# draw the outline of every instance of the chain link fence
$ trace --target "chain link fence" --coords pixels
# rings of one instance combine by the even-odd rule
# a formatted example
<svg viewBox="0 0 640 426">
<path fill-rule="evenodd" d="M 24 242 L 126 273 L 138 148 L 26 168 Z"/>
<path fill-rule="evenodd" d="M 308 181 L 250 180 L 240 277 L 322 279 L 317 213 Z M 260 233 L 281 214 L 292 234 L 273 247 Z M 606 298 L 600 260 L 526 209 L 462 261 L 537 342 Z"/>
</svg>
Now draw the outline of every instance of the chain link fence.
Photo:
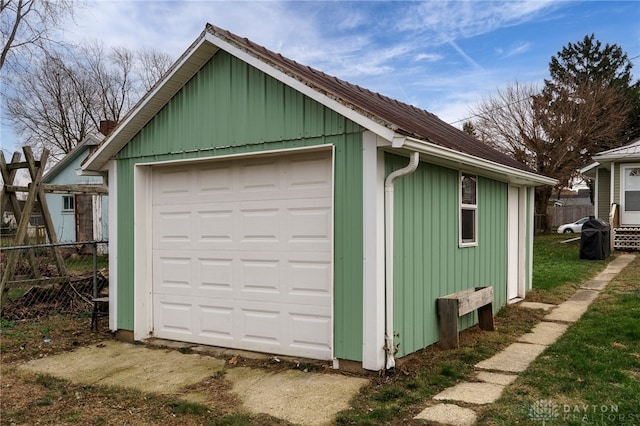
<svg viewBox="0 0 640 426">
<path fill-rule="evenodd" d="M 91 241 L 90 242 L 46 244 L 0 248 L 0 275 L 3 285 L 1 318 L 8 321 L 23 320 L 35 320 L 51 314 L 77 314 L 93 311 L 93 298 L 106 296 L 108 291 L 108 241 Z"/>
</svg>

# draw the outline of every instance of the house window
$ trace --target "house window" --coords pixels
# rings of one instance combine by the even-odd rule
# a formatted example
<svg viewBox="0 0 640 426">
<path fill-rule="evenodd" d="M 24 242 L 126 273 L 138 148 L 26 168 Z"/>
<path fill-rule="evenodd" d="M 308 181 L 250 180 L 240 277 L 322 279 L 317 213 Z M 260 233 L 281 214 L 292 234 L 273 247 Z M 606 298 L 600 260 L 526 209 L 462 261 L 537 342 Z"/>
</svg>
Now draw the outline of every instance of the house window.
<svg viewBox="0 0 640 426">
<path fill-rule="evenodd" d="M 473 246 L 477 245 L 477 176 L 461 173 L 460 178 L 460 213 L 459 224 L 460 246 Z"/>
<path fill-rule="evenodd" d="M 73 212 L 74 210 L 74 196 L 72 195 L 64 195 L 62 200 L 63 202 L 63 207 L 62 211 L 65 212 Z"/>
</svg>

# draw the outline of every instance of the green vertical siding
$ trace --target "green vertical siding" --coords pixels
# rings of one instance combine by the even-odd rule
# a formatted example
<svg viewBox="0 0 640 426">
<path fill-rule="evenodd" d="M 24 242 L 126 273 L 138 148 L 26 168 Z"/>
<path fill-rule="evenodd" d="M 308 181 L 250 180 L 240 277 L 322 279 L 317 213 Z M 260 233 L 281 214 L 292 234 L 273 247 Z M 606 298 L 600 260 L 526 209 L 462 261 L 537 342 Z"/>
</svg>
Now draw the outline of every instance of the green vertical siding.
<svg viewBox="0 0 640 426">
<path fill-rule="evenodd" d="M 133 171 L 135 164 L 172 160 L 199 158 L 329 144 L 335 146 L 334 275 L 334 356 L 345 359 L 362 360 L 362 260 L 363 256 L 362 215 L 362 127 L 224 52 L 220 51 L 174 97 L 118 154 L 118 217 L 132 219 L 134 210 L 133 187 Z M 118 284 L 118 326 L 123 329 L 133 329 L 134 301 L 133 220 L 121 220 L 118 231 Z"/>
<path fill-rule="evenodd" d="M 436 301 L 438 297 L 475 286 L 494 286 L 495 310 L 506 304 L 507 260 L 507 184 L 480 177 L 478 181 L 478 247 L 458 248 L 458 190 L 459 171 L 449 169 L 421 162 L 416 172 L 400 178 L 395 184 L 394 229 L 394 330 L 399 348 L 398 356 L 403 356 L 425 347 L 439 340 Z M 387 174 L 406 165 L 408 159 L 388 154 L 385 159 Z M 474 313 L 461 318 L 460 328 L 470 327 L 476 320 Z"/>
</svg>

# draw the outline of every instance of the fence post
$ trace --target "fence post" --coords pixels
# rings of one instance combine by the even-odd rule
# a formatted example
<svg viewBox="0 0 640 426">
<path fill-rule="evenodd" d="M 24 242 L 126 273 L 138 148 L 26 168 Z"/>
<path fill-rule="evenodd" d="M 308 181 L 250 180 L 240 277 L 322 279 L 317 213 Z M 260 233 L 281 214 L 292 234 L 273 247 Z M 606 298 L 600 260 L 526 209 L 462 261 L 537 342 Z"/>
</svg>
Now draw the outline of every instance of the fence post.
<svg viewBox="0 0 640 426">
<path fill-rule="evenodd" d="M 92 294 L 94 299 L 97 298 L 97 241 L 93 241 L 92 255 L 93 257 L 93 290 Z"/>
</svg>

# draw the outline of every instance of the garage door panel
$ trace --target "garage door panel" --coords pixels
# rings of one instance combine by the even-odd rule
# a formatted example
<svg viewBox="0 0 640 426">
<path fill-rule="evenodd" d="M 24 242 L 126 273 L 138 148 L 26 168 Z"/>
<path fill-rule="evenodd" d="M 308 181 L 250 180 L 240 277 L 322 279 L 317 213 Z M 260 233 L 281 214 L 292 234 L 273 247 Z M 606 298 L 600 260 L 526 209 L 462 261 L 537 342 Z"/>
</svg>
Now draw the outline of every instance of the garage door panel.
<svg viewBox="0 0 640 426">
<path fill-rule="evenodd" d="M 158 209 L 154 214 L 154 224 L 156 233 L 156 237 L 155 241 L 159 244 L 163 243 L 168 244 L 191 243 L 193 234 L 192 225 L 192 213 L 187 210 L 181 210 L 177 211 L 172 209 Z"/>
<path fill-rule="evenodd" d="M 293 260 L 289 262 L 289 271 L 291 278 L 290 280 L 289 293 L 292 296 L 306 297 L 315 299 L 319 297 L 331 297 L 331 285 L 332 269 L 330 261 L 315 261 Z"/>
<path fill-rule="evenodd" d="M 195 189 L 199 192 L 198 197 L 228 197 L 233 194 L 234 186 L 234 170 L 231 165 L 225 162 L 207 164 L 194 168 L 192 172 L 195 176 Z"/>
<path fill-rule="evenodd" d="M 158 270 L 157 278 L 160 287 L 169 287 L 182 291 L 186 288 L 190 288 L 193 282 L 192 271 L 192 263 L 190 257 L 158 256 L 156 266 Z"/>
<path fill-rule="evenodd" d="M 228 209 L 210 210 L 196 210 L 195 215 L 195 224 L 197 231 L 195 232 L 198 238 L 198 243 L 210 244 L 221 243 L 226 247 L 233 242 L 234 220 L 233 209 L 227 208 Z"/>
<path fill-rule="evenodd" d="M 248 293 L 256 293 L 255 297 L 259 297 L 257 294 L 259 293 L 263 295 L 269 293 L 277 295 L 280 294 L 281 276 L 280 260 L 276 259 L 266 259 L 253 257 L 249 259 L 240 259 L 240 268 L 239 281 L 240 287 L 245 297 L 251 297 Z"/>
<path fill-rule="evenodd" d="M 188 167 L 177 167 L 173 168 L 166 168 L 157 172 L 154 177 L 154 182 L 157 183 L 154 187 L 153 198 L 156 204 L 163 204 L 170 201 L 171 199 L 188 197 L 192 187 L 192 173 Z"/>
<path fill-rule="evenodd" d="M 179 335 L 185 337 L 193 335 L 193 327 L 192 320 L 193 308 L 192 304 L 187 301 L 182 302 L 178 300 L 173 299 L 171 300 L 158 301 L 154 307 L 154 314 L 160 321 L 162 325 L 161 332 L 167 332 L 175 335 Z"/>
<path fill-rule="evenodd" d="M 233 331 L 235 327 L 234 314 L 234 309 L 228 306 L 212 305 L 200 305 L 199 309 L 201 313 L 200 318 L 199 331 L 199 335 L 205 338 L 208 337 L 226 341 L 233 341 L 235 337 Z"/>
<path fill-rule="evenodd" d="M 238 311 L 240 314 L 242 327 L 238 330 L 241 332 L 240 339 L 245 342 L 251 342 L 276 346 L 280 346 L 284 343 L 281 334 L 282 313 L 279 306 L 265 304 L 251 303 L 246 303 L 244 307 Z"/>
<path fill-rule="evenodd" d="M 233 259 L 229 258 L 197 258 L 194 263 L 199 273 L 199 287 L 207 292 L 216 291 L 222 291 L 226 293 L 233 292 L 232 282 L 234 278 L 233 267 Z"/>
<path fill-rule="evenodd" d="M 327 245 L 326 249 L 330 250 L 332 217 L 331 216 L 331 209 L 327 207 L 308 207 L 289 207 L 287 211 L 288 241 L 292 243 L 310 243 L 323 242 Z"/>
<path fill-rule="evenodd" d="M 314 190 L 314 192 L 322 192 L 318 189 L 323 189 L 330 192 L 332 183 L 331 168 L 327 168 L 326 159 L 321 156 L 302 156 L 290 160 L 287 164 L 287 168 L 289 173 L 288 186 L 288 191 Z"/>
<path fill-rule="evenodd" d="M 303 348 L 307 350 L 328 351 L 331 350 L 327 343 L 331 341 L 331 317 L 325 313 L 312 314 L 309 312 L 289 312 L 289 322 L 291 341 L 290 345 L 299 348 Z"/>
<path fill-rule="evenodd" d="M 279 236 L 281 235 L 281 218 L 280 209 L 276 207 L 264 208 L 254 208 L 243 208 L 239 210 L 240 221 L 241 225 L 241 238 L 243 242 L 271 242 L 276 243 L 280 242 Z"/>
<path fill-rule="evenodd" d="M 219 346 L 330 360 L 332 339 L 333 223 L 331 154 L 327 151 L 253 159 L 238 159 L 196 164 L 190 167 L 172 166 L 154 168 L 152 180 L 153 192 L 153 302 L 154 334 L 159 337 Z"/>
</svg>

